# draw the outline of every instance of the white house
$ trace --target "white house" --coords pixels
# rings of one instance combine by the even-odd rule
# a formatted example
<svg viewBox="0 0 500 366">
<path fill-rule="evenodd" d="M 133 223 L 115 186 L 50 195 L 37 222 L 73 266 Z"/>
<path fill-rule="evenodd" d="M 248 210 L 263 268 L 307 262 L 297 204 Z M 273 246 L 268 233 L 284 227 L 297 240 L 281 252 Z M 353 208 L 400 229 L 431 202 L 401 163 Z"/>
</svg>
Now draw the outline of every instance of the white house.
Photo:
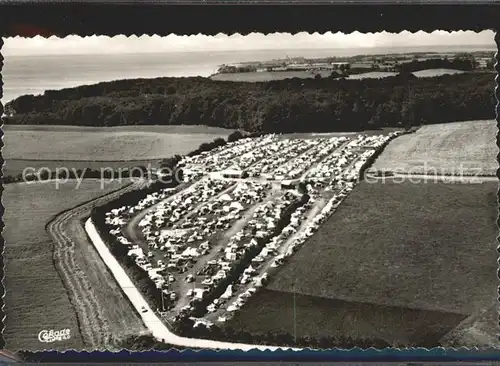
<svg viewBox="0 0 500 366">
<path fill-rule="evenodd" d="M 222 176 L 225 178 L 242 178 L 244 171 L 240 169 L 236 168 L 229 168 L 223 171 L 222 172 Z"/>
</svg>

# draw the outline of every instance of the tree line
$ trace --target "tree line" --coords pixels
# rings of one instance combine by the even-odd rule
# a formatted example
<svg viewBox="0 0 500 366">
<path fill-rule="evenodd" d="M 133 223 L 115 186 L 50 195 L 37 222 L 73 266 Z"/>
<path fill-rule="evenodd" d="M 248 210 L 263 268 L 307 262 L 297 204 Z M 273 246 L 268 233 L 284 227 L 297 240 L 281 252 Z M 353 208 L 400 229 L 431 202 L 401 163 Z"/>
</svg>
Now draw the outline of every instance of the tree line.
<svg viewBox="0 0 500 366">
<path fill-rule="evenodd" d="M 367 348 L 372 347 L 380 349 L 393 346 L 382 338 L 356 338 L 341 336 L 328 336 L 326 335 L 317 337 L 308 335 L 295 337 L 290 333 L 285 331 L 279 332 L 250 332 L 233 328 L 227 325 L 219 326 L 215 324 L 208 327 L 203 324 L 198 324 L 195 328 L 193 319 L 185 318 L 180 323 L 176 323 L 175 331 L 178 335 L 191 338 L 196 338 L 209 339 L 226 342 L 289 347 L 295 347 L 319 349 L 338 348 L 350 349 L 354 347 Z"/>
<path fill-rule="evenodd" d="M 442 68 L 447 69 L 452 69 L 464 71 L 471 71 L 477 68 L 477 63 L 475 59 L 458 57 L 452 59 L 442 58 L 435 58 L 424 60 L 413 60 L 409 62 L 405 63 L 396 64 L 395 69 L 400 72 L 414 72 L 429 69 L 438 69 Z"/>
<path fill-rule="evenodd" d="M 202 125 L 264 133 L 357 131 L 387 127 L 416 126 L 426 124 L 494 118 L 494 79 L 491 73 L 476 72 L 417 79 L 410 73 L 401 73 L 396 76 L 379 79 L 346 80 L 340 77 L 300 79 L 296 78 L 254 83 L 218 81 L 200 77 L 121 80 L 46 92 L 42 96 L 24 95 L 6 104 L 6 115 L 13 115 L 4 119 L 6 124 L 40 124 L 100 126 L 147 125 Z"/>
</svg>

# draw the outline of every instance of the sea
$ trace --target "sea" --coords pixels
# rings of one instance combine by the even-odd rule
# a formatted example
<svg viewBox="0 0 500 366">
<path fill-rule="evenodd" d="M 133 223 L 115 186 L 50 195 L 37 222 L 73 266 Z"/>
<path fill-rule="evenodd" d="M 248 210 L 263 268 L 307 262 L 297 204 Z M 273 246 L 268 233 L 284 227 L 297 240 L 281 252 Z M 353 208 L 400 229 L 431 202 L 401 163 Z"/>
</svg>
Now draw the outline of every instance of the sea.
<svg viewBox="0 0 500 366">
<path fill-rule="evenodd" d="M 236 51 L 199 52 L 195 51 L 162 53 L 108 54 L 12 56 L 4 55 L 4 64 L 2 72 L 3 82 L 3 96 L 1 100 L 3 104 L 24 94 L 42 94 L 46 90 L 54 90 L 81 85 L 87 85 L 105 81 L 135 78 L 209 76 L 215 73 L 220 65 L 251 61 L 263 61 L 293 57 L 317 58 L 332 56 L 348 56 L 395 53 L 432 52 L 444 53 L 448 52 L 495 51 L 495 46 L 463 46 L 438 47 L 385 47 L 330 49 L 291 49 Z"/>
</svg>

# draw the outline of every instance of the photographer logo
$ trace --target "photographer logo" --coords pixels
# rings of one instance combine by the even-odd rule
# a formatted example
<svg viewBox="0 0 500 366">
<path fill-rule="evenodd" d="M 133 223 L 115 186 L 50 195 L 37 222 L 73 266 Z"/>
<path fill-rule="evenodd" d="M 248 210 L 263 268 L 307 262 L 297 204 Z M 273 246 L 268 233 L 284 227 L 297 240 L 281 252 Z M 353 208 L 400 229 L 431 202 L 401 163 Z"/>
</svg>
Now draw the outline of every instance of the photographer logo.
<svg viewBox="0 0 500 366">
<path fill-rule="evenodd" d="M 70 329 L 64 329 L 56 331 L 55 332 L 52 328 L 51 330 L 43 330 L 38 334 L 38 338 L 40 342 L 47 343 L 51 343 L 56 341 L 60 341 L 70 339 Z"/>
</svg>

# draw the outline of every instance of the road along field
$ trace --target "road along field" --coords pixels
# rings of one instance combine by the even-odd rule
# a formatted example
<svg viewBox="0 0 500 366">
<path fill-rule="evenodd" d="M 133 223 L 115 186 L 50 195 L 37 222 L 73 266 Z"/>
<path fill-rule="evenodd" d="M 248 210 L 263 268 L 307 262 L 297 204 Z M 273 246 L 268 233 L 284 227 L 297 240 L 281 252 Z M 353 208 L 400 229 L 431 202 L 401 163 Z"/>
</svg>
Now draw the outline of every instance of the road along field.
<svg viewBox="0 0 500 366">
<path fill-rule="evenodd" d="M 280 348 L 275 346 L 257 345 L 245 344 L 233 342 L 224 342 L 209 340 L 180 337 L 172 333 L 164 323 L 150 307 L 148 303 L 134 285 L 126 273 L 110 251 L 107 246 L 101 239 L 91 219 L 88 219 L 85 224 L 86 231 L 99 254 L 128 298 L 135 308 L 150 332 L 156 339 L 161 341 L 170 345 L 194 348 L 215 349 L 226 349 L 247 351 L 253 349 L 274 351 Z M 289 350 L 299 350 L 289 348 Z"/>
<path fill-rule="evenodd" d="M 223 323 L 232 316 L 255 291 L 319 226 L 354 186 L 361 169 L 372 155 L 398 134 L 392 132 L 386 135 L 361 135 L 345 137 L 320 137 L 313 139 L 289 139 L 274 135 L 268 135 L 252 139 L 243 139 L 200 155 L 184 158 L 179 164 L 183 169 L 186 186 L 181 190 L 166 189 L 151 195 L 137 203 L 115 208 L 106 214 L 106 231 L 115 236 L 118 245 L 124 245 L 137 266 L 144 270 L 162 294 L 161 304 L 147 306 L 158 307 L 158 313 L 169 325 L 181 314 L 190 314 L 196 321 L 211 324 L 216 322 Z"/>
<path fill-rule="evenodd" d="M 483 312 L 489 310 L 496 296 L 496 254 L 497 182 L 484 182 L 480 184 L 446 184 L 442 183 L 414 184 L 409 182 L 397 183 L 388 181 L 371 183 L 361 182 L 347 197 L 336 211 L 270 281 L 266 291 L 258 292 L 229 323 L 232 328 L 256 332 L 281 331 L 293 332 L 293 293 L 296 293 L 296 324 L 298 334 L 313 336 L 343 333 L 355 337 L 354 330 L 365 337 L 382 338 L 395 345 L 437 345 L 442 337 L 461 324 L 462 329 L 455 339 L 468 339 L 469 344 L 481 345 L 496 344 L 496 329 L 478 334 L 477 327 L 462 325 L 469 318 L 484 317 Z M 276 314 L 278 307 L 286 320 Z"/>
<path fill-rule="evenodd" d="M 3 195 L 3 204 L 6 209 L 3 219 L 5 224 L 3 235 L 6 243 L 5 254 L 5 285 L 9 290 L 5 296 L 5 311 L 6 315 L 4 336 L 8 348 L 12 350 L 23 349 L 29 350 L 52 349 L 79 349 L 94 344 L 88 339 L 92 322 L 97 330 L 92 334 L 98 341 L 103 333 L 98 328 L 103 326 L 99 322 L 99 312 L 92 308 L 88 309 L 90 318 L 83 319 L 78 313 L 80 307 L 87 306 L 97 297 L 100 306 L 109 312 L 105 315 L 111 329 L 117 336 L 127 332 L 140 333 L 144 328 L 140 320 L 120 293 L 120 289 L 108 278 L 99 275 L 99 270 L 106 272 L 106 268 L 102 263 L 99 269 L 99 262 L 93 262 L 85 246 L 93 248 L 87 241 L 85 234 L 80 231 L 76 236 L 74 230 L 79 230 L 80 218 L 70 213 L 66 213 L 52 221 L 51 225 L 46 226 L 51 219 L 62 211 L 104 195 L 121 187 L 120 183 L 114 182 L 102 189 L 98 180 L 84 180 L 76 191 L 76 181 L 70 181 L 55 189 L 55 181 L 31 183 L 18 183 L 5 185 Z M 52 329 L 56 330 L 70 328 L 70 340 L 47 344 L 41 343 L 38 339 L 39 331 Z M 73 291 L 77 289 L 85 291 L 79 296 L 73 296 Z M 64 288 L 70 280 L 74 288 Z M 54 242 L 52 234 L 57 233 L 59 239 Z"/>
<path fill-rule="evenodd" d="M 378 157 L 370 170 L 384 172 L 396 172 L 408 174 L 453 175 L 464 176 L 487 175 L 494 176 L 498 168 L 496 138 L 497 130 L 496 121 L 483 120 L 423 126 L 414 133 L 402 136 L 389 144 L 382 155 Z"/>
<path fill-rule="evenodd" d="M 216 137 L 226 137 L 233 131 L 224 129 L 199 126 L 136 126 L 100 128 L 65 126 L 15 126 L 9 125 L 4 127 L 5 134 L 4 141 L 3 156 L 7 163 L 3 174 L 19 174 L 26 166 L 30 167 L 53 166 L 81 169 L 98 165 L 98 168 L 112 161 L 110 167 L 127 167 L 139 165 L 178 154 L 185 154 L 199 147 L 201 143 L 213 141 Z"/>
</svg>

